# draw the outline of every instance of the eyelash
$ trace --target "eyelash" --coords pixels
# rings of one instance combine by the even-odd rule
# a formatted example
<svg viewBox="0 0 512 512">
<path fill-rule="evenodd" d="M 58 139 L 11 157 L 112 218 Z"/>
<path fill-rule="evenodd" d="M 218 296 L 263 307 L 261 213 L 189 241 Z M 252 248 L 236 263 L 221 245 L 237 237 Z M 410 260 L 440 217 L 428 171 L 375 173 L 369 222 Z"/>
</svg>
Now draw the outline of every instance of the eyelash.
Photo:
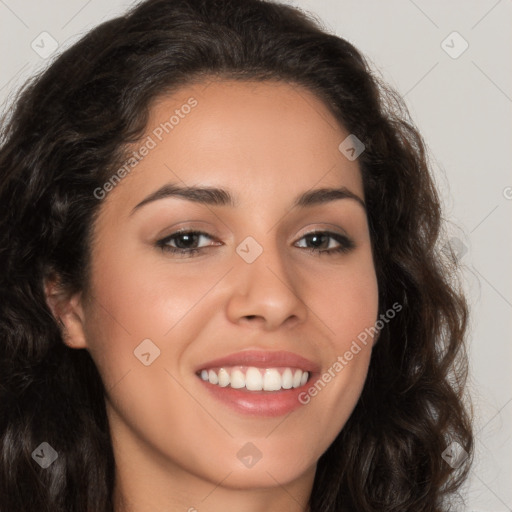
<svg viewBox="0 0 512 512">
<path fill-rule="evenodd" d="M 195 248 L 185 249 L 173 247 L 167 244 L 170 241 L 185 235 L 192 235 L 205 236 L 213 241 L 213 237 L 207 233 L 200 231 L 191 230 L 189 231 L 184 230 L 182 231 L 178 231 L 156 242 L 156 244 L 163 252 L 180 255 L 187 257 L 191 257 L 204 249 L 208 249 L 210 246 L 199 248 Z M 307 237 L 322 235 L 328 235 L 328 237 L 337 241 L 341 245 L 333 249 L 328 249 L 320 250 L 313 248 L 303 248 L 312 253 L 316 253 L 318 256 L 325 255 L 333 256 L 342 253 L 347 253 L 352 250 L 355 246 L 354 242 L 347 237 L 338 233 L 327 231 L 314 231 L 303 235 L 300 240 Z"/>
</svg>

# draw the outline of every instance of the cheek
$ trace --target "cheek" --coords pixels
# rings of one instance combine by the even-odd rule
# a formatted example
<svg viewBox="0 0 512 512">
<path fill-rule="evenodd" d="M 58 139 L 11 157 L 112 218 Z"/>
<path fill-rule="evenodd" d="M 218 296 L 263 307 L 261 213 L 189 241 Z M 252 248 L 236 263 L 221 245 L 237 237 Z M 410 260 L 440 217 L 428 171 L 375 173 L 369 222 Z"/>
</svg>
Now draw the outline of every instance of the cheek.
<svg viewBox="0 0 512 512">
<path fill-rule="evenodd" d="M 322 352 L 328 354 L 325 359 L 321 374 L 301 397 L 301 401 L 305 406 L 315 408 L 315 421 L 327 426 L 326 439 L 331 439 L 336 436 L 346 422 L 357 402 L 365 382 L 375 335 L 375 329 L 378 313 L 378 284 L 371 256 L 361 255 L 359 259 L 341 271 L 327 273 L 308 280 L 308 304 L 320 320 L 319 325 L 323 325 L 323 331 L 328 333 L 326 340 L 322 345 Z"/>
<path fill-rule="evenodd" d="M 118 339 L 117 332 L 123 338 L 130 337 L 133 341 L 153 336 L 157 338 L 164 336 L 178 321 L 188 313 L 215 280 L 216 275 L 204 275 L 199 279 L 181 271 L 179 265 L 169 266 L 162 256 L 162 261 L 157 261 L 129 248 L 126 248 L 118 254 L 105 251 L 96 256 L 93 271 L 92 287 L 94 294 L 91 300 L 91 309 L 95 322 L 102 325 L 103 336 L 114 342 Z"/>
<path fill-rule="evenodd" d="M 341 351 L 362 332 L 376 323 L 378 312 L 378 285 L 371 254 L 361 252 L 352 256 L 345 266 L 334 270 L 327 268 L 319 272 L 304 274 L 302 278 L 303 282 L 307 283 L 304 292 L 305 301 L 319 321 L 319 325 L 327 334 L 334 349 Z"/>
<path fill-rule="evenodd" d="M 169 368 L 179 367 L 182 356 L 191 342 L 199 336 L 208 317 L 220 308 L 211 304 L 215 294 L 210 292 L 227 272 L 231 266 L 215 264 L 193 265 L 172 263 L 163 255 L 158 258 L 150 258 L 138 251 L 125 249 L 116 251 L 106 250 L 97 254 L 93 266 L 92 294 L 87 312 L 86 334 L 89 350 L 98 368 L 107 390 L 115 385 L 129 373 L 139 369 L 141 365 L 134 353 L 144 340 L 150 340 L 156 346 L 148 345 L 159 357 L 154 361 Z"/>
<path fill-rule="evenodd" d="M 115 320 L 136 337 L 153 335 L 163 336 L 191 311 L 232 266 L 232 262 L 221 263 L 204 260 L 199 264 L 165 254 L 155 247 L 140 247 L 140 241 L 123 240 L 119 242 L 120 251 L 105 250 L 97 255 L 93 272 L 93 287 L 98 300 L 110 316 L 110 321 Z"/>
</svg>

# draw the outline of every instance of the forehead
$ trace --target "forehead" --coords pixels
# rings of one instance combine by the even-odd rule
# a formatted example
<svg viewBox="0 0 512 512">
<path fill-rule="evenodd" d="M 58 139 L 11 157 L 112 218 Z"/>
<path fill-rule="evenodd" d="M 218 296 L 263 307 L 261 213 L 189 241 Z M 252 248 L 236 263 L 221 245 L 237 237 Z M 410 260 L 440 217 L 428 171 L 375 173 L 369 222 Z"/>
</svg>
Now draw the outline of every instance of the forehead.
<svg viewBox="0 0 512 512">
<path fill-rule="evenodd" d="M 248 201 L 255 201 L 258 195 L 272 196 L 282 200 L 288 196 L 294 197 L 302 191 L 316 186 L 344 186 L 363 197 L 361 176 L 357 162 L 348 160 L 337 148 L 349 134 L 334 117 L 325 104 L 312 92 L 302 86 L 276 81 L 257 82 L 228 80 L 219 80 L 186 85 L 172 94 L 160 97 L 151 105 L 146 131 L 140 142 L 130 148 L 137 155 L 137 162 L 123 180 L 107 198 L 109 202 L 122 195 L 127 207 L 166 182 L 180 183 L 184 185 L 209 185 L 233 190 L 233 196 L 245 196 Z"/>
</svg>

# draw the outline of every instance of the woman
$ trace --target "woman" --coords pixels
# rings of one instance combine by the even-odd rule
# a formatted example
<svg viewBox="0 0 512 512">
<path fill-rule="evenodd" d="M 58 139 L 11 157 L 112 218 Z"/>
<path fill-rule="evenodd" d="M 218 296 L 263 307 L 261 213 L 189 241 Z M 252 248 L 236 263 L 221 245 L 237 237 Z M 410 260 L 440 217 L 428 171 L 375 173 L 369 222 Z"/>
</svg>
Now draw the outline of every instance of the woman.
<svg viewBox="0 0 512 512">
<path fill-rule="evenodd" d="M 26 86 L 6 123 L 0 155 L 1 249 L 1 420 L 0 510 L 103 511 L 189 510 L 390 511 L 443 511 L 467 474 L 472 451 L 472 428 L 462 399 L 466 362 L 463 352 L 468 308 L 454 278 L 456 267 L 438 248 L 442 214 L 421 139 L 396 94 L 377 82 L 361 54 L 347 41 L 326 33 L 302 13 L 288 6 L 254 0 L 147 0 L 126 15 L 101 24 L 63 54 L 43 74 Z"/>
</svg>

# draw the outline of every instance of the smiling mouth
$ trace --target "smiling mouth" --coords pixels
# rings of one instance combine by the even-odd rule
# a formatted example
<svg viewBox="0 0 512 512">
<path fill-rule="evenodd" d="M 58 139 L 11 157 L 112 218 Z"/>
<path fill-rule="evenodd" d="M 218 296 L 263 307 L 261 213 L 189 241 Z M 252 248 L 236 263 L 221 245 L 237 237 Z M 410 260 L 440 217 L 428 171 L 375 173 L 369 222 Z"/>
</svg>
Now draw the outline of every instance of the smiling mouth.
<svg viewBox="0 0 512 512">
<path fill-rule="evenodd" d="M 218 387 L 250 391 L 265 391 L 272 392 L 292 389 L 297 388 L 306 384 L 310 377 L 310 373 L 299 368 L 287 367 L 280 367 L 262 368 L 251 366 L 233 366 L 229 367 L 224 367 L 205 369 L 200 370 L 197 374 L 202 380 Z"/>
</svg>

